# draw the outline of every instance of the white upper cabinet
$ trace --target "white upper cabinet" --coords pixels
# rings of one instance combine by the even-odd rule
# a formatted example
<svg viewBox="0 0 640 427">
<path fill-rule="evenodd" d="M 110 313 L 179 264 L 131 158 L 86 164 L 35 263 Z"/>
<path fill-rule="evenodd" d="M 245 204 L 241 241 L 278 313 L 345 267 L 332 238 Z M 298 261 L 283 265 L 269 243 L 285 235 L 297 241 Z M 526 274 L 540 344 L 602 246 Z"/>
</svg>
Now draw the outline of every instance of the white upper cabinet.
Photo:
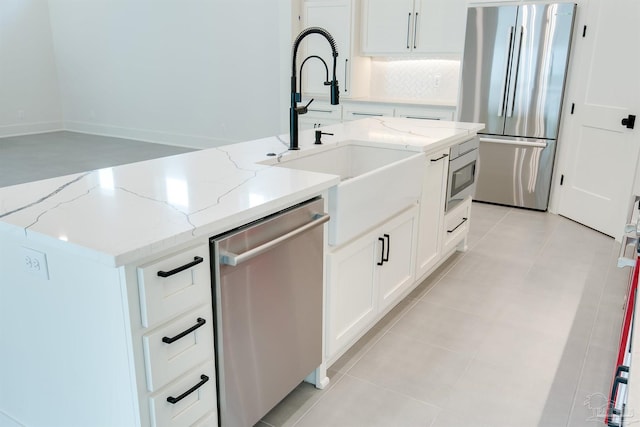
<svg viewBox="0 0 640 427">
<path fill-rule="evenodd" d="M 336 42 L 338 53 L 336 71 L 341 97 L 366 96 L 368 91 L 369 58 L 359 57 L 353 54 L 354 48 L 357 44 L 356 34 L 354 30 L 357 26 L 356 14 L 358 3 L 354 0 L 305 0 L 303 6 L 303 21 L 304 27 L 322 27 L 332 35 Z M 304 64 L 303 71 L 299 75 L 302 80 L 302 95 L 319 95 L 329 97 L 329 87 L 323 84 L 327 79 L 327 72 L 324 66 L 317 58 L 312 58 Z M 330 46 L 326 39 L 320 35 L 312 34 L 303 41 L 303 52 L 298 54 L 297 62 L 299 68 L 304 60 L 311 55 L 316 55 L 320 57 L 326 62 L 330 81 L 332 77 L 333 58 Z"/>
<path fill-rule="evenodd" d="M 451 54 L 460 55 L 463 49 L 466 18 L 466 0 L 363 0 L 362 9 L 362 53 L 370 56 L 404 54 L 428 55 L 439 54 Z"/>
</svg>

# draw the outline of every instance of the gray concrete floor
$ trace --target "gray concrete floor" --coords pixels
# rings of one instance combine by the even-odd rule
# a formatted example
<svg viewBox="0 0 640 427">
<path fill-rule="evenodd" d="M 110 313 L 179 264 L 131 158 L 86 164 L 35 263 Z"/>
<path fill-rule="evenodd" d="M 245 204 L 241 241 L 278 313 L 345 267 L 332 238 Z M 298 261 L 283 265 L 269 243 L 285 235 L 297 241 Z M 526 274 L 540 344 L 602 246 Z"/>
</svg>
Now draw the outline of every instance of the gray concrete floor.
<svg viewBox="0 0 640 427">
<path fill-rule="evenodd" d="M 8 186 L 33 181 L 145 160 L 189 152 L 195 150 L 187 148 L 132 140 L 64 131 L 0 138 L 0 187 Z"/>
</svg>

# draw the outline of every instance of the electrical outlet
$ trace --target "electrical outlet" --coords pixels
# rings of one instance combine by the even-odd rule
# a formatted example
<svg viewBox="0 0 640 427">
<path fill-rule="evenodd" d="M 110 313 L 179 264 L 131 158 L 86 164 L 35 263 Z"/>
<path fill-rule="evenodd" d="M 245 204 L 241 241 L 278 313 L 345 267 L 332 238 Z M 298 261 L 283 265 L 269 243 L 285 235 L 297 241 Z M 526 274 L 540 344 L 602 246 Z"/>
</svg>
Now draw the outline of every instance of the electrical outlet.
<svg viewBox="0 0 640 427">
<path fill-rule="evenodd" d="M 23 267 L 26 271 L 30 273 L 38 276 L 43 279 L 49 280 L 49 277 L 47 263 L 46 254 L 29 248 L 23 247 L 22 250 L 22 257 Z"/>
<path fill-rule="evenodd" d="M 436 88 L 440 87 L 441 77 L 441 75 L 437 74 L 435 75 L 434 76 L 434 80 L 433 84 L 434 88 Z"/>
<path fill-rule="evenodd" d="M 17 118 L 22 121 L 23 119 L 24 121 L 24 110 L 18 110 L 17 113 Z"/>
</svg>

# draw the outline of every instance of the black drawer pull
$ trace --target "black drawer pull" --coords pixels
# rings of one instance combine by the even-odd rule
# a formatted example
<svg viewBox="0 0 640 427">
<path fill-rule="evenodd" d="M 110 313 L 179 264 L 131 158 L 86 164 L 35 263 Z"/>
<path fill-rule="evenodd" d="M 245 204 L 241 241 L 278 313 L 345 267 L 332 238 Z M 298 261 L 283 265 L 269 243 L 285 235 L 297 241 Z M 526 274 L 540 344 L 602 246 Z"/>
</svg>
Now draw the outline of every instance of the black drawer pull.
<svg viewBox="0 0 640 427">
<path fill-rule="evenodd" d="M 186 397 L 187 396 L 195 391 L 203 385 L 209 380 L 209 377 L 205 375 L 201 375 L 201 381 L 197 384 L 179 396 L 177 397 L 173 397 L 171 396 L 167 397 L 167 401 L 172 404 L 175 404 Z"/>
<path fill-rule="evenodd" d="M 175 269 L 171 270 L 167 272 L 163 271 L 158 271 L 157 275 L 164 278 L 171 276 L 190 268 L 198 264 L 203 262 L 203 258 L 201 257 L 195 256 L 193 262 L 184 265 Z"/>
<path fill-rule="evenodd" d="M 435 159 L 432 159 L 429 161 L 433 162 L 437 162 L 448 157 L 448 154 L 443 154 L 442 156 Z"/>
<path fill-rule="evenodd" d="M 457 229 L 463 225 L 463 224 L 469 219 L 465 217 L 461 220 L 463 221 L 451 230 L 447 230 L 447 233 L 452 233 Z"/>
<path fill-rule="evenodd" d="M 162 340 L 165 343 L 170 344 L 180 339 L 194 331 L 202 326 L 206 323 L 206 320 L 202 318 L 197 318 L 197 324 L 179 334 L 173 337 L 163 337 Z"/>
</svg>

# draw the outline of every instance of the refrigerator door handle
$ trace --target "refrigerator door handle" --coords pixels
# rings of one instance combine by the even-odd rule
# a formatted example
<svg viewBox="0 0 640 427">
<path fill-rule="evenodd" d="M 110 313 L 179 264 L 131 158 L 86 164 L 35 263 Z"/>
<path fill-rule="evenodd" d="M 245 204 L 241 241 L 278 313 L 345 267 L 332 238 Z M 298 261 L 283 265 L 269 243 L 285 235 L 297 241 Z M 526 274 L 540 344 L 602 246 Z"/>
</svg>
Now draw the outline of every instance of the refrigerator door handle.
<svg viewBox="0 0 640 427">
<path fill-rule="evenodd" d="M 520 36 L 518 49 L 517 54 L 517 59 L 515 73 L 514 82 L 511 95 L 512 99 L 511 100 L 511 105 L 507 117 L 512 117 L 514 112 L 516 96 L 518 80 L 520 63 L 521 55 L 521 51 L 523 40 L 524 30 L 524 26 L 521 26 Z"/>
<path fill-rule="evenodd" d="M 511 26 L 509 31 L 508 38 L 506 45 L 507 46 L 506 59 L 507 57 L 503 81 L 502 90 L 500 98 L 500 102 L 498 110 L 498 117 L 502 117 L 503 115 L 505 103 L 506 91 L 509 79 L 509 73 L 513 43 L 513 36 L 514 26 Z"/>
<path fill-rule="evenodd" d="M 485 138 L 481 137 L 479 142 L 485 142 L 501 144 L 508 145 L 520 146 L 540 148 L 545 148 L 549 145 L 545 142 L 532 142 L 526 141 L 508 140 L 493 138 Z"/>
</svg>

